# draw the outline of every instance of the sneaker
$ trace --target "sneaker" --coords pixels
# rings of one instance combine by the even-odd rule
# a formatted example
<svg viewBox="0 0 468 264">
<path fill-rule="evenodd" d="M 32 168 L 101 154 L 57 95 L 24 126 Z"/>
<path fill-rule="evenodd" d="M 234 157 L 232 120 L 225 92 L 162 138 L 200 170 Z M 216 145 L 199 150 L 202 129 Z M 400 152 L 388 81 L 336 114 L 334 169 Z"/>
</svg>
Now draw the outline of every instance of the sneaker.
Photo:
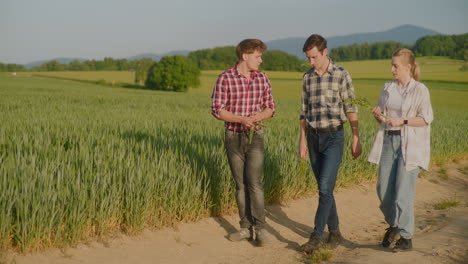
<svg viewBox="0 0 468 264">
<path fill-rule="evenodd" d="M 235 242 L 240 241 L 247 239 L 250 241 L 254 240 L 253 239 L 253 232 L 252 228 L 241 228 L 239 231 L 229 234 L 228 239 Z"/>
<path fill-rule="evenodd" d="M 256 230 L 256 239 L 257 245 L 261 247 L 264 246 L 265 246 L 270 243 L 270 239 L 268 234 L 265 229 L 258 229 L 260 230 Z"/>
<path fill-rule="evenodd" d="M 336 248 L 344 239 L 339 230 L 335 232 L 330 232 L 326 243 L 332 248 Z"/>
<path fill-rule="evenodd" d="M 312 233 L 310 237 L 309 241 L 301 246 L 301 251 L 302 251 L 308 254 L 312 254 L 315 251 L 324 247 L 324 244 L 321 238 L 317 234 L 313 233 Z"/>
<path fill-rule="evenodd" d="M 389 247 L 399 238 L 398 227 L 391 227 L 390 225 L 390 227 L 386 229 L 386 232 L 383 239 L 382 244 L 383 247 Z"/>
<path fill-rule="evenodd" d="M 396 244 L 394 248 L 393 247 L 393 252 L 402 252 L 411 251 L 412 249 L 412 239 L 406 239 L 402 237 L 396 242 Z"/>
</svg>

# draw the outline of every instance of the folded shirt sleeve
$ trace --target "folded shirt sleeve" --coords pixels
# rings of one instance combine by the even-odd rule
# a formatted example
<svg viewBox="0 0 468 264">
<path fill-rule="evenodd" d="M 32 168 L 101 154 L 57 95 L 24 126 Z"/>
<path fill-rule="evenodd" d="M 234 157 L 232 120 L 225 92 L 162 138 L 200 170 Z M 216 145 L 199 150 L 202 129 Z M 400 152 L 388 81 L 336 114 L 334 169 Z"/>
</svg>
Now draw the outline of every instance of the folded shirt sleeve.
<svg viewBox="0 0 468 264">
<path fill-rule="evenodd" d="M 423 84 L 420 85 L 422 85 L 421 94 L 421 103 L 419 108 L 417 112 L 417 116 L 423 118 L 427 124 L 430 124 L 433 120 L 434 116 L 433 115 L 433 111 L 430 99 L 430 96 L 428 88 Z"/>
<path fill-rule="evenodd" d="M 262 109 L 269 108 L 273 110 L 273 116 L 275 112 L 275 103 L 272 94 L 272 87 L 270 82 L 268 78 L 267 79 L 265 75 L 266 81 L 266 86 L 264 90 L 263 97 L 263 102 Z"/>
<path fill-rule="evenodd" d="M 352 80 L 348 72 L 345 72 L 345 76 L 344 76 L 341 94 L 341 97 L 343 101 L 343 105 L 345 113 L 354 112 L 358 112 L 358 110 L 357 106 L 348 101 L 345 100 L 350 99 L 355 99 L 354 88 L 353 83 L 352 85 Z"/>
<path fill-rule="evenodd" d="M 215 118 L 220 119 L 220 111 L 225 108 L 227 100 L 227 96 L 226 87 L 227 87 L 225 79 L 223 76 L 219 76 L 214 87 L 211 99 L 212 103 L 211 109 L 211 113 Z"/>
</svg>

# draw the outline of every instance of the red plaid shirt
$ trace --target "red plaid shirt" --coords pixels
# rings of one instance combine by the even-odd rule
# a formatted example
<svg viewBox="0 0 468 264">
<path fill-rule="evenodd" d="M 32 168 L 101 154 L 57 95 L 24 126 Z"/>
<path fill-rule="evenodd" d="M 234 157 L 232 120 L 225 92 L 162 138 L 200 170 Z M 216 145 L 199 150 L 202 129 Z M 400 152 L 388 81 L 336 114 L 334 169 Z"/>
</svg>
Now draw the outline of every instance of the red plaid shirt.
<svg viewBox="0 0 468 264">
<path fill-rule="evenodd" d="M 266 74 L 260 71 L 256 71 L 252 72 L 250 81 L 238 71 L 237 65 L 236 65 L 219 75 L 211 97 L 212 103 L 212 113 L 216 118 L 220 119 L 220 111 L 224 109 L 238 116 L 249 116 L 253 113 L 262 111 L 266 108 L 275 109 L 272 93 L 271 84 Z M 225 122 L 225 128 L 238 132 L 242 131 L 246 129 L 239 123 Z"/>
</svg>

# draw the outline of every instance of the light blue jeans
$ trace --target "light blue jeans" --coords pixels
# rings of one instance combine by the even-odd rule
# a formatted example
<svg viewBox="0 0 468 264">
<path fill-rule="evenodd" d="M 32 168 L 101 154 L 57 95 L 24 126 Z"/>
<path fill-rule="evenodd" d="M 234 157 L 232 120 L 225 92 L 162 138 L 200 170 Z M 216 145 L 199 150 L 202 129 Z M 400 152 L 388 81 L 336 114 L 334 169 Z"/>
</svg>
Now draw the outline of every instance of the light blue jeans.
<svg viewBox="0 0 468 264">
<path fill-rule="evenodd" d="M 406 170 L 402 154 L 401 145 L 401 137 L 398 135 L 385 135 L 381 158 L 379 165 L 379 173 L 377 187 L 377 193 L 381 203 L 380 208 L 384 215 L 386 222 L 391 226 L 397 226 L 401 237 L 406 239 L 410 239 L 414 232 L 414 208 L 415 186 L 416 180 L 421 168 L 417 168 L 410 171 Z"/>
</svg>

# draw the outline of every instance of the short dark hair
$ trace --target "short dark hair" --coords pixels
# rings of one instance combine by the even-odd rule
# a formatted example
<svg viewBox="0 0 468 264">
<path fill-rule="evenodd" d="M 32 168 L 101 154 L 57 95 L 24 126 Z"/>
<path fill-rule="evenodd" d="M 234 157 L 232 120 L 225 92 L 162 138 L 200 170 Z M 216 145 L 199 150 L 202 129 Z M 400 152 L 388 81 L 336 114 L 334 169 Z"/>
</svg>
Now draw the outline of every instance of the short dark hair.
<svg viewBox="0 0 468 264">
<path fill-rule="evenodd" d="M 312 34 L 312 35 L 308 37 L 304 44 L 303 48 L 303 52 L 306 52 L 315 47 L 317 47 L 317 48 L 319 52 L 323 52 L 324 49 L 327 48 L 327 40 L 320 35 L 316 34 Z"/>
<path fill-rule="evenodd" d="M 250 54 L 256 52 L 254 51 L 264 52 L 267 48 L 267 47 L 261 40 L 257 39 L 246 39 L 244 40 L 243 40 L 237 45 L 236 50 L 236 54 L 239 60 L 243 59 L 242 58 L 242 54 Z"/>
</svg>

